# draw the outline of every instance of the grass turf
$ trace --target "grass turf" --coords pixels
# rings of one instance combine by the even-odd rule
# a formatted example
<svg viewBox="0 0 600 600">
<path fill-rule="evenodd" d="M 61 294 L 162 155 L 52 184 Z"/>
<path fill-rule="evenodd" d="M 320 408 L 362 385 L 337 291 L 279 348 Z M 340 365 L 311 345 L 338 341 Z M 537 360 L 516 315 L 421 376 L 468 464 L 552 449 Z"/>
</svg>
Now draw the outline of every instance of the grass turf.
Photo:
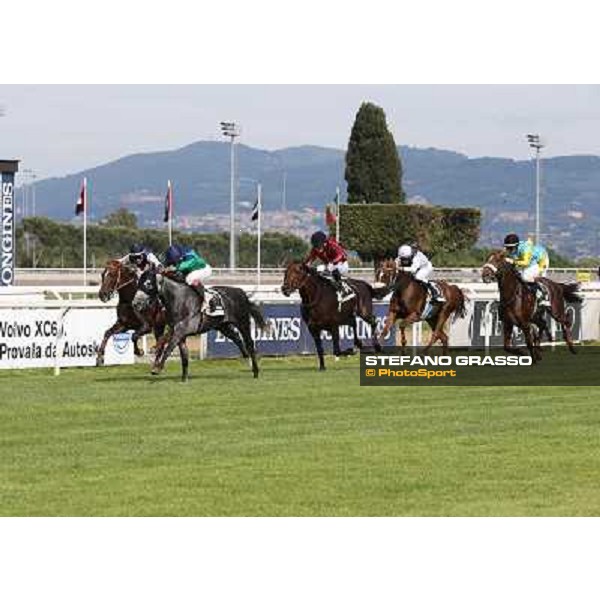
<svg viewBox="0 0 600 600">
<path fill-rule="evenodd" d="M 319 373 L 313 358 L 262 359 L 260 380 L 253 380 L 246 364 L 237 360 L 192 362 L 190 383 L 179 383 L 179 363 L 172 362 L 163 376 L 151 379 L 146 365 L 97 369 L 64 369 L 58 378 L 50 370 L 0 371 L 0 515 L 141 516 L 215 516 L 246 515 L 250 516 L 549 515 L 600 515 L 599 387 L 534 387 L 360 388 L 357 357 L 328 362 L 328 372 Z"/>
</svg>

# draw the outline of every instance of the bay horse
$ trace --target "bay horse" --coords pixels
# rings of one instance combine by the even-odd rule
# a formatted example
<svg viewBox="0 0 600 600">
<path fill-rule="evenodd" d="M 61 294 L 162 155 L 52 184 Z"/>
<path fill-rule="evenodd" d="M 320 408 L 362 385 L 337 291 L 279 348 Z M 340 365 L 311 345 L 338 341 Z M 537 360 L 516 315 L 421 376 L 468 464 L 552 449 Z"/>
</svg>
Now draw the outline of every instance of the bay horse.
<svg viewBox="0 0 600 600">
<path fill-rule="evenodd" d="M 175 280 L 152 269 L 143 272 L 138 283 L 138 288 L 132 305 L 142 311 L 151 301 L 160 298 L 166 310 L 166 319 L 170 329 L 165 340 L 164 350 L 157 354 L 151 371 L 153 375 L 157 375 L 163 370 L 166 360 L 177 344 L 180 349 L 183 382 L 188 379 L 188 353 L 185 341 L 188 336 L 207 332 L 211 330 L 217 330 L 236 344 L 243 357 L 250 360 L 254 378 L 258 377 L 259 372 L 254 343 L 251 334 L 251 317 L 261 330 L 268 328 L 261 311 L 257 305 L 251 302 L 245 291 L 240 288 L 225 286 L 214 286 L 210 288 L 220 295 L 224 310 L 224 315 L 208 316 L 201 311 L 204 296 L 186 284 Z"/>
<path fill-rule="evenodd" d="M 391 287 L 393 290 L 384 327 L 380 335 L 382 339 L 398 319 L 402 320 L 400 327 L 402 348 L 406 348 L 406 339 L 405 330 L 407 326 L 422 320 L 428 323 L 432 331 L 430 340 L 424 349 L 424 353 L 428 351 L 436 341 L 440 340 L 444 352 L 448 352 L 448 337 L 444 330 L 445 323 L 452 315 L 454 320 L 465 317 L 468 299 L 463 291 L 457 286 L 442 280 L 435 281 L 446 300 L 434 304 L 429 316 L 423 319 L 422 315 L 427 299 L 427 292 L 423 284 L 418 281 L 407 271 L 403 269 L 399 269 L 394 258 L 382 260 L 376 272 L 376 279 Z"/>
<path fill-rule="evenodd" d="M 113 335 L 130 330 L 134 330 L 131 338 L 136 356 L 143 356 L 143 351 L 138 344 L 140 338 L 153 330 L 157 345 L 157 353 L 161 348 L 161 339 L 164 333 L 166 322 L 165 313 L 159 303 L 152 303 L 142 312 L 135 311 L 132 304 L 137 288 L 138 280 L 137 269 L 124 265 L 118 260 L 112 260 L 107 263 L 101 277 L 101 285 L 98 293 L 99 299 L 103 302 L 108 302 L 114 294 L 118 293 L 119 301 L 117 307 L 117 320 L 105 333 L 97 353 L 96 366 L 102 366 L 104 362 L 105 349 L 108 341 Z"/>
<path fill-rule="evenodd" d="M 506 260 L 506 251 L 500 250 L 491 254 L 482 268 L 482 280 L 487 283 L 497 281 L 500 297 L 499 317 L 503 323 L 503 343 L 505 351 L 514 354 L 522 354 L 523 350 L 511 346 L 513 326 L 518 327 L 523 333 L 530 354 L 534 362 L 541 359 L 541 334 L 545 331 L 549 341 L 553 341 L 543 316 L 546 311 L 560 326 L 565 340 L 570 351 L 576 354 L 571 331 L 572 324 L 566 311 L 566 302 L 581 304 L 582 299 L 578 292 L 580 287 L 579 283 L 560 284 L 544 276 L 535 279 L 548 290 L 550 307 L 540 306 L 536 299 L 536 294 L 522 278 L 516 267 Z M 536 325 L 537 331 L 531 329 L 531 324 Z"/>
<path fill-rule="evenodd" d="M 299 261 L 292 261 L 287 265 L 281 290 L 284 295 L 290 296 L 292 292 L 298 290 L 301 297 L 301 315 L 314 341 L 318 356 L 320 371 L 325 369 L 321 331 L 328 331 L 332 337 L 334 356 L 353 353 L 353 348 L 342 353 L 340 349 L 339 326 L 346 325 L 353 331 L 354 347 L 361 348 L 362 344 L 356 333 L 356 316 L 360 317 L 371 327 L 373 347 L 379 352 L 381 348 L 376 331 L 377 320 L 373 312 L 373 299 L 380 299 L 389 293 L 387 289 L 374 288 L 364 280 L 346 279 L 356 295 L 339 305 L 337 293 L 332 284 L 320 275 L 317 270 Z"/>
</svg>

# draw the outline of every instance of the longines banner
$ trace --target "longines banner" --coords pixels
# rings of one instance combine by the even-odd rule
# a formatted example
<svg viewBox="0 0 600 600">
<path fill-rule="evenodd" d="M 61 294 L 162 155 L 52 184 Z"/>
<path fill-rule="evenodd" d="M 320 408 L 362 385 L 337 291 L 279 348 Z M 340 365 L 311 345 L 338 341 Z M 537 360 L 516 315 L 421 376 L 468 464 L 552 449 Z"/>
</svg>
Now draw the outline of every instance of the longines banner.
<svg viewBox="0 0 600 600">
<path fill-rule="evenodd" d="M 16 169 L 16 161 L 0 161 L 0 180 L 1 192 L 0 209 L 1 227 L 0 250 L 0 285 L 5 286 L 12 285 L 14 280 L 15 258 L 15 223 L 14 180 L 14 172 Z"/>
<path fill-rule="evenodd" d="M 252 333 L 259 353 L 265 355 L 276 355 L 316 353 L 314 342 L 300 314 L 300 304 L 266 304 L 261 307 L 266 320 L 270 326 L 270 331 L 259 331 L 253 327 Z M 236 346 L 228 339 L 218 332 L 212 331 L 207 334 L 207 356 L 212 357 L 232 357 L 239 356 L 239 352 Z M 370 347 L 371 328 L 360 319 L 357 319 L 357 334 L 360 340 Z M 342 351 L 352 346 L 353 336 L 349 327 L 343 325 L 340 329 L 340 343 Z M 375 304 L 374 308 L 377 321 L 377 330 L 381 331 L 387 310 L 387 304 Z M 324 350 L 327 354 L 331 352 L 331 336 L 326 333 L 322 334 Z M 396 327 L 388 333 L 384 345 L 391 345 L 395 344 Z"/>
<path fill-rule="evenodd" d="M 43 367 L 54 367 L 58 351 L 60 367 L 77 366 L 95 366 L 97 351 L 105 331 L 115 322 L 115 309 L 100 309 L 71 309 L 64 318 L 62 332 L 59 332 L 61 309 L 0 309 L 0 369 Z M 129 332 L 111 337 L 106 347 L 105 364 L 134 364 L 133 348 Z"/>
</svg>

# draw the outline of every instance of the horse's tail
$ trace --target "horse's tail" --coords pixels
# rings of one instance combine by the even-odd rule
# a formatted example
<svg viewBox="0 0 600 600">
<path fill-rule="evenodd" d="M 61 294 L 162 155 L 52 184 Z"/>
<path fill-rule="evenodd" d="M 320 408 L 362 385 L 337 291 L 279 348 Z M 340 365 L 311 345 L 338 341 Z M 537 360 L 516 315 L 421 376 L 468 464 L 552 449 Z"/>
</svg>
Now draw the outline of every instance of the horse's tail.
<svg viewBox="0 0 600 600">
<path fill-rule="evenodd" d="M 579 294 L 580 288 L 580 283 L 577 282 L 575 283 L 560 284 L 562 288 L 564 300 L 571 303 L 580 304 L 583 302 L 583 297 Z"/>
<path fill-rule="evenodd" d="M 455 285 L 458 295 L 458 303 L 456 308 L 454 311 L 452 321 L 454 323 L 460 318 L 465 318 L 467 314 L 467 305 L 470 300 L 469 299 L 464 290 Z"/>
<path fill-rule="evenodd" d="M 254 320 L 256 325 L 261 331 L 265 331 L 269 328 L 269 324 L 265 320 L 264 316 L 259 306 L 248 299 L 248 308 L 250 315 Z"/>
</svg>

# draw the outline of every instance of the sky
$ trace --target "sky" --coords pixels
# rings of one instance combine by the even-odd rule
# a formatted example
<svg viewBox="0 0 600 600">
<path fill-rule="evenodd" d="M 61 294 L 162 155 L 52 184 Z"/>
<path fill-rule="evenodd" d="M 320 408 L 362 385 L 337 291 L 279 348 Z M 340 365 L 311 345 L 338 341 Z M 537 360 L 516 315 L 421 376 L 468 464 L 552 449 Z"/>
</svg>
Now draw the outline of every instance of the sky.
<svg viewBox="0 0 600 600">
<path fill-rule="evenodd" d="M 219 125 L 221 120 L 233 120 L 241 125 L 240 143 L 268 150 L 307 144 L 345 149 L 356 112 L 363 101 L 372 101 L 383 108 L 397 144 L 454 150 L 472 157 L 488 156 L 524 159 L 532 156 L 525 137 L 527 133 L 539 133 L 546 144 L 542 156 L 582 154 L 600 154 L 600 85 L 306 85 L 0 85 L 0 158 L 22 160 L 21 169 L 31 169 L 38 178 L 66 175 L 111 161 L 132 153 L 170 150 L 201 140 L 223 140 Z"/>
</svg>

